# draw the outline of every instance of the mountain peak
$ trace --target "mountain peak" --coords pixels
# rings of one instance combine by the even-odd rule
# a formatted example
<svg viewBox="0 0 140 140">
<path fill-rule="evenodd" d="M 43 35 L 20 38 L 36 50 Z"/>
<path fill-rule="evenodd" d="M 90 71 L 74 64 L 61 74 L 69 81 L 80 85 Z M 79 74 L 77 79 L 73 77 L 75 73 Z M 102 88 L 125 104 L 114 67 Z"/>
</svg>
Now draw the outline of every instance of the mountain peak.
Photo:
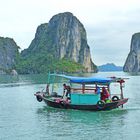
<svg viewBox="0 0 140 140">
<path fill-rule="evenodd" d="M 125 72 L 140 72 L 140 33 L 135 33 L 132 37 L 131 42 L 130 51 L 127 58 L 125 63 L 123 69 Z"/>
<path fill-rule="evenodd" d="M 48 54 L 52 56 L 56 59 L 59 60 L 64 58 L 75 62 L 80 64 L 84 66 L 88 73 L 89 72 L 93 71 L 92 72 L 96 71 L 96 67 L 93 63 L 91 58 L 90 49 L 87 43 L 87 40 L 86 31 L 83 25 L 72 13 L 68 12 L 63 12 L 65 13 L 60 13 L 56 15 L 55 15 L 50 19 L 49 23 L 41 24 L 37 29 L 37 31 L 35 37 L 31 43 L 28 49 L 24 50 L 22 53 L 22 57 L 27 57 L 33 54 L 34 55 L 39 53 L 42 54 L 42 53 L 48 55 Z"/>
</svg>

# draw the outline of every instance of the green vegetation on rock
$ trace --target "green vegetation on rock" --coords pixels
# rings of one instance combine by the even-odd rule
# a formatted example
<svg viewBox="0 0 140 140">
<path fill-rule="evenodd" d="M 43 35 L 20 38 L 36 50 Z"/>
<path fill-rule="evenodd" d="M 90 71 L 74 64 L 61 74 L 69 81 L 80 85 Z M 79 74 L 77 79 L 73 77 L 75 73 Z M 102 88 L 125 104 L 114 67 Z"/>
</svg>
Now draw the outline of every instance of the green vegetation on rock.
<svg viewBox="0 0 140 140">
<path fill-rule="evenodd" d="M 43 54 L 36 54 L 38 55 L 31 56 L 25 59 L 26 58 L 19 57 L 17 62 L 16 69 L 18 72 L 18 73 L 22 74 L 41 73 L 47 73 L 49 71 L 54 72 L 52 71 L 61 72 L 66 72 L 71 73 L 76 72 L 85 71 L 85 69 L 82 65 L 70 60 L 66 59 L 62 59 L 58 60 L 53 57 L 52 55 L 48 54 L 49 55 Z"/>
</svg>

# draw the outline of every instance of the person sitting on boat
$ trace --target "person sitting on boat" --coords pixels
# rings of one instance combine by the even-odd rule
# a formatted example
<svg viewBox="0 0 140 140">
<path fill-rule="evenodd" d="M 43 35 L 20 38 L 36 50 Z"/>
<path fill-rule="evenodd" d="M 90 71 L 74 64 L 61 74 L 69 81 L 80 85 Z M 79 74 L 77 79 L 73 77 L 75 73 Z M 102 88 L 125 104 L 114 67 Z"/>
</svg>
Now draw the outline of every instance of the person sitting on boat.
<svg viewBox="0 0 140 140">
<path fill-rule="evenodd" d="M 65 84 L 63 84 L 63 90 L 64 88 L 63 96 L 63 98 L 65 94 L 68 99 L 68 94 L 70 96 L 71 89 L 70 86 L 69 86 Z"/>
<path fill-rule="evenodd" d="M 96 86 L 95 92 L 96 94 L 100 94 L 100 87 Z"/>
<path fill-rule="evenodd" d="M 105 101 L 105 100 L 109 98 L 110 95 L 108 91 L 104 86 L 102 89 L 101 98 L 101 100 Z"/>
</svg>

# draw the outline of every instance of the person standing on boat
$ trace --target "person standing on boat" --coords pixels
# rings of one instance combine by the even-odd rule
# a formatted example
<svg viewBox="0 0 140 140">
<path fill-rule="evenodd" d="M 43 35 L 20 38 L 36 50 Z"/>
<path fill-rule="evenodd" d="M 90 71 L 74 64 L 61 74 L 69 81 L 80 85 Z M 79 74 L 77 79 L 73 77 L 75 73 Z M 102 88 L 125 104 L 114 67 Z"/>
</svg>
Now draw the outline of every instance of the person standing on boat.
<svg viewBox="0 0 140 140">
<path fill-rule="evenodd" d="M 66 96 L 67 98 L 69 94 L 70 97 L 70 95 L 71 90 L 70 86 L 69 86 L 65 84 L 63 84 L 63 90 L 64 88 L 63 94 L 63 98 L 65 94 Z"/>
</svg>

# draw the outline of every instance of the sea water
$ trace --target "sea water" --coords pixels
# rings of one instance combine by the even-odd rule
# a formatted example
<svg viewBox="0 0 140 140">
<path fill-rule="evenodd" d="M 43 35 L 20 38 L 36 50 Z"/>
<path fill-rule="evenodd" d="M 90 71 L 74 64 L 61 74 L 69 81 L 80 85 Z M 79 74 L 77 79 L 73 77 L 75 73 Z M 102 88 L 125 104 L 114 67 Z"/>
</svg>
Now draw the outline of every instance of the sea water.
<svg viewBox="0 0 140 140">
<path fill-rule="evenodd" d="M 124 96 L 129 98 L 129 102 L 125 104 L 123 109 L 121 108 L 110 111 L 104 111 L 96 112 L 84 111 L 72 110 L 56 109 L 46 106 L 44 102 L 38 103 L 34 95 L 36 91 L 44 89 L 46 85 L 46 75 L 21 75 L 17 77 L 14 77 L 6 75 L 0 76 L 0 140 L 73 140 L 130 140 L 134 139 L 136 140 L 140 140 L 140 75 L 133 75 L 121 72 L 102 72 L 104 73 L 91 74 L 87 74 L 90 75 L 103 76 L 107 77 L 114 76 L 129 78 L 126 82 L 124 90 Z"/>
</svg>

